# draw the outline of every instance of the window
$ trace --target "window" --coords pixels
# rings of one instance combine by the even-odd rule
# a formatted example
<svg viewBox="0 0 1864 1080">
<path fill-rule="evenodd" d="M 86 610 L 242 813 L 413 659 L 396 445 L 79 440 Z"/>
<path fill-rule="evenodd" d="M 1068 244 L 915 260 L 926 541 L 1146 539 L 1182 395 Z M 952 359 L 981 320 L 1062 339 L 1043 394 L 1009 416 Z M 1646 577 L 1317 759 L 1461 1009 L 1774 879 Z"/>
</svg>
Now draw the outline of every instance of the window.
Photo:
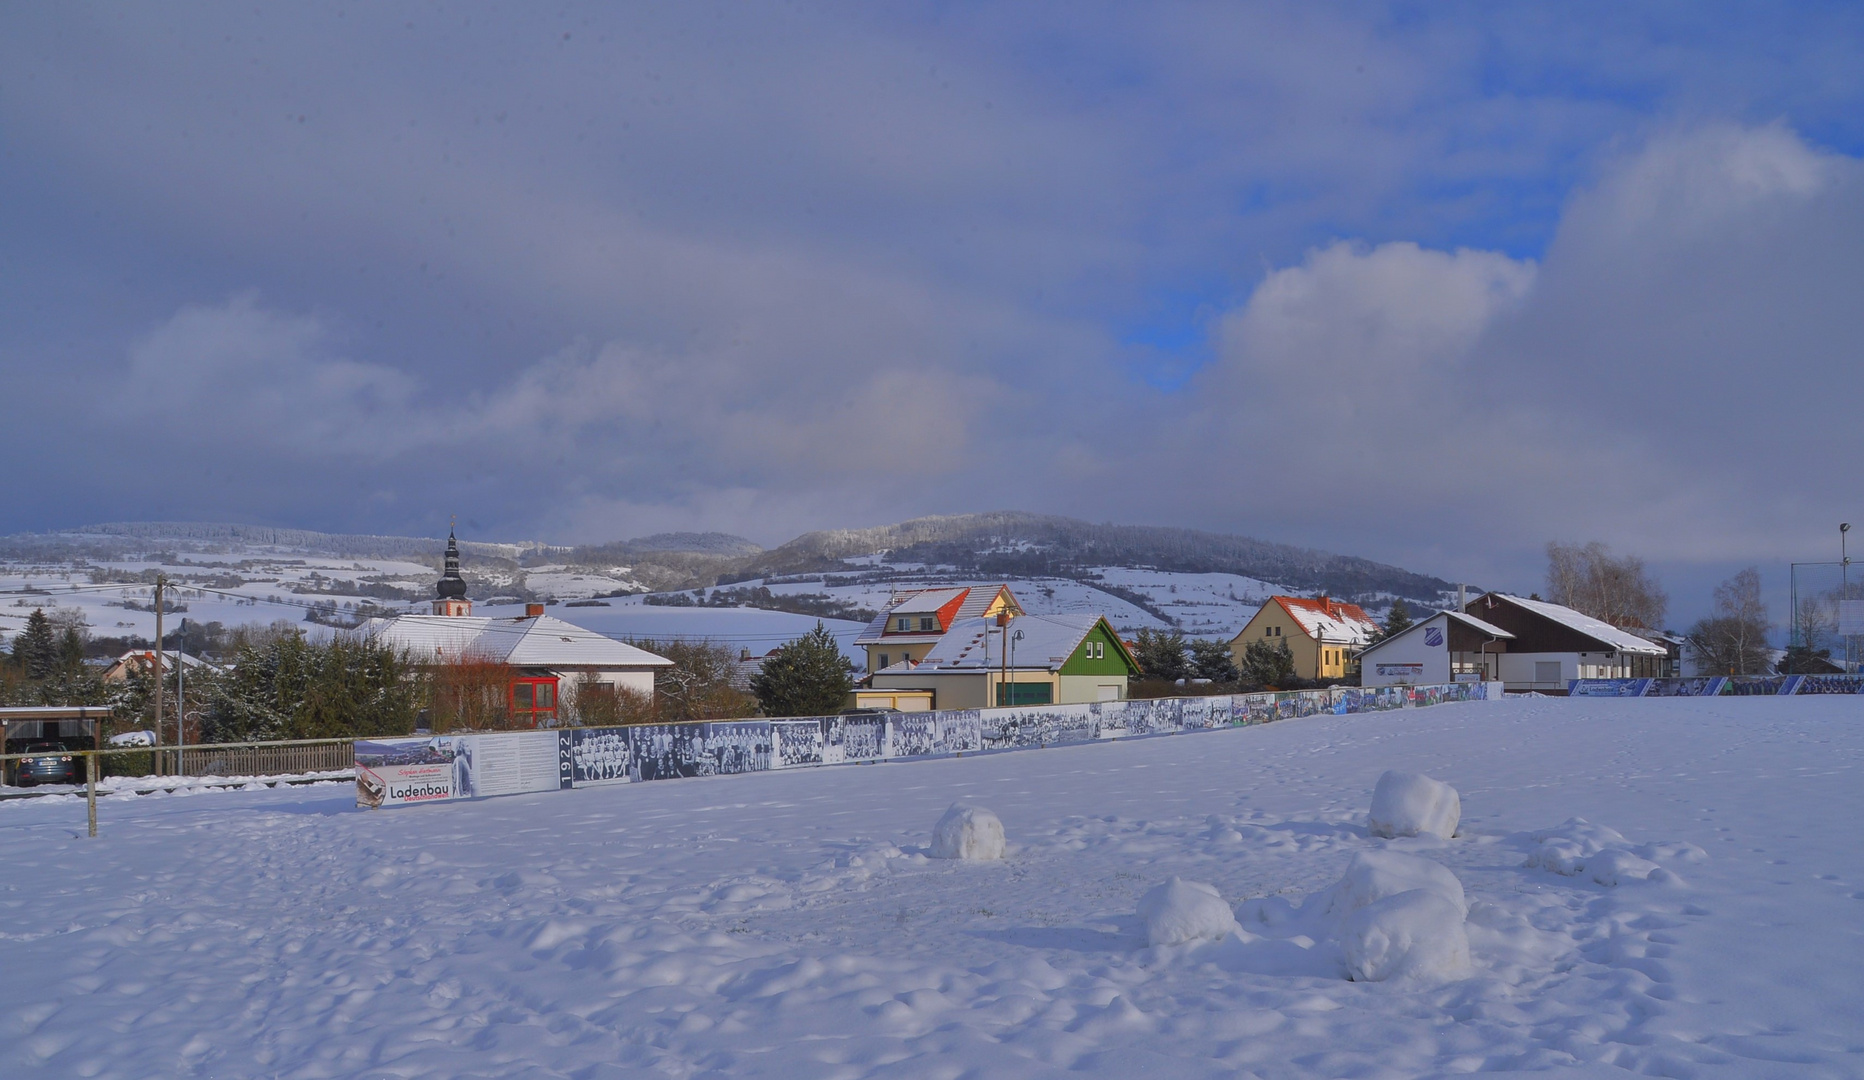
<svg viewBox="0 0 1864 1080">
<path fill-rule="evenodd" d="M 896 619 L 896 631 L 905 632 L 911 629 L 911 618 L 903 616 Z"/>
<path fill-rule="evenodd" d="M 886 653 L 880 653 L 877 657 L 877 668 L 883 668 L 889 666 L 890 655 Z"/>
<path fill-rule="evenodd" d="M 1097 641 L 1094 645 L 1094 654 L 1096 659 L 1101 659 L 1105 657 L 1104 647 L 1104 643 Z"/>
<path fill-rule="evenodd" d="M 524 677 L 513 681 L 510 692 L 511 710 L 514 720 L 536 726 L 542 723 L 553 723 L 556 718 L 558 687 L 556 678 L 551 676 Z"/>
<path fill-rule="evenodd" d="M 921 617 L 919 621 L 919 630 L 929 632 L 936 630 L 936 623 L 934 617 Z"/>
</svg>

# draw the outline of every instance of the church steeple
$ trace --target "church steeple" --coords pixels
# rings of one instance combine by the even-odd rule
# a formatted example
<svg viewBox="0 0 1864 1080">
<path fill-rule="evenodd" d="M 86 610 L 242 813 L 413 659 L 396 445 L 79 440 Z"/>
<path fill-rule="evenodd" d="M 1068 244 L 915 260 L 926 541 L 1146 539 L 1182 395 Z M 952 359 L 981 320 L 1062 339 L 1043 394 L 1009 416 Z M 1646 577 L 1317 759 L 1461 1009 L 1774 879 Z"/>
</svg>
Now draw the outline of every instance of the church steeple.
<svg viewBox="0 0 1864 1080">
<path fill-rule="evenodd" d="M 471 602 L 466 597 L 467 586 L 460 574 L 460 557 L 456 538 L 451 527 L 445 553 L 443 575 L 436 586 L 437 597 L 432 603 L 432 614 L 444 616 L 466 616 L 471 614 Z"/>
</svg>

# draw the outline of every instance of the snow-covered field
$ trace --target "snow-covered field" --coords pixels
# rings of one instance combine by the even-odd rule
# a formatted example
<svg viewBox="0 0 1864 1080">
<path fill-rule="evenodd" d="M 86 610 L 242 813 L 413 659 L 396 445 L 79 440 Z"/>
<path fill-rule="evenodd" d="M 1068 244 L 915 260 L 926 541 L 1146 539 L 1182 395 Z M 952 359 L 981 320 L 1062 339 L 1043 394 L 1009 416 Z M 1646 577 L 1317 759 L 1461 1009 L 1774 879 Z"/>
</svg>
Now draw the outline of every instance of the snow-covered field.
<svg viewBox="0 0 1864 1080">
<path fill-rule="evenodd" d="M 85 839 L 82 802 L 51 798 L 0 805 L 0 1075 L 115 1077 L 1147 1077 L 1400 1077 L 1572 1067 L 1564 1076 L 1864 1077 L 1864 869 L 1861 702 L 1835 699 L 1520 700 L 1288 721 L 1264 727 L 955 759 L 664 782 L 363 813 L 344 786 L 110 799 L 99 803 L 102 837 Z M 1338 880 L 1356 853 L 1407 851 L 1453 870 L 1467 895 L 1469 973 L 1440 983 L 1347 982 L 1324 917 L 1293 905 Z M 1428 773 L 1460 789 L 1463 832 L 1455 839 L 1372 839 L 1363 826 L 1375 780 L 1390 767 Z M 1222 940 L 1147 947 L 1139 898 L 1172 876 L 1213 885 L 1242 925 Z M 1000 863 L 927 860 L 932 827 L 955 799 L 995 810 L 1011 847 Z"/>
</svg>

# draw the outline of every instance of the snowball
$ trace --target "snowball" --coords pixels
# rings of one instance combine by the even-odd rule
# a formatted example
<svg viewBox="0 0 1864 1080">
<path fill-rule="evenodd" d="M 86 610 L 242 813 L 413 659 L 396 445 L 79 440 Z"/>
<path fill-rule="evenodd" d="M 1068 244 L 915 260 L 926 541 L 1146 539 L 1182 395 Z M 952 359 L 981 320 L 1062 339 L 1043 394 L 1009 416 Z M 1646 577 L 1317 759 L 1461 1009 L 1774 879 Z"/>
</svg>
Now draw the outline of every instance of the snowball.
<svg viewBox="0 0 1864 1080">
<path fill-rule="evenodd" d="M 1460 820 L 1460 800 L 1455 788 L 1422 774 L 1388 770 L 1377 781 L 1367 827 L 1373 835 L 1387 837 L 1430 835 L 1445 839 L 1453 836 Z"/>
<path fill-rule="evenodd" d="M 986 809 L 953 804 L 935 825 L 929 854 L 937 859 L 992 860 L 1004 858 L 1006 844 L 1002 824 L 995 814 Z"/>
<path fill-rule="evenodd" d="M 1238 928 L 1232 910 L 1213 886 L 1172 877 L 1167 882 L 1152 889 L 1140 900 L 1137 913 L 1146 925 L 1148 944 L 1153 946 L 1175 944 L 1205 939 L 1221 939 Z"/>
<path fill-rule="evenodd" d="M 1365 851 L 1355 855 L 1342 879 L 1324 894 L 1327 898 L 1325 912 L 1335 918 L 1345 918 L 1364 908 L 1390 897 L 1415 890 L 1423 890 L 1438 896 L 1453 906 L 1460 916 L 1467 912 L 1467 904 L 1462 884 L 1449 869 L 1429 859 L 1390 851 Z"/>
<path fill-rule="evenodd" d="M 1336 936 L 1350 978 L 1356 981 L 1434 981 L 1459 976 L 1469 968 L 1469 948 L 1462 910 L 1436 892 L 1420 889 L 1389 896 L 1356 911 L 1341 927 Z"/>
</svg>

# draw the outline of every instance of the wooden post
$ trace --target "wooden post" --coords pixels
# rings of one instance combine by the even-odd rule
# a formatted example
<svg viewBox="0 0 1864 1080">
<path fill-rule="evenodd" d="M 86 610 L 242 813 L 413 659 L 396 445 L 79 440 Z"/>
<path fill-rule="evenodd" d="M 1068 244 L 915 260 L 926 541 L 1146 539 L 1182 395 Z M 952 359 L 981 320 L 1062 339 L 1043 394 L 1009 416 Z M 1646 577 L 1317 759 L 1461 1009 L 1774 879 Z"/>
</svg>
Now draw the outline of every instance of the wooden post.
<svg viewBox="0 0 1864 1080">
<path fill-rule="evenodd" d="M 88 828 L 90 837 L 96 837 L 98 833 L 96 807 L 96 786 L 98 770 L 98 758 L 96 752 L 86 754 Z"/>
</svg>

